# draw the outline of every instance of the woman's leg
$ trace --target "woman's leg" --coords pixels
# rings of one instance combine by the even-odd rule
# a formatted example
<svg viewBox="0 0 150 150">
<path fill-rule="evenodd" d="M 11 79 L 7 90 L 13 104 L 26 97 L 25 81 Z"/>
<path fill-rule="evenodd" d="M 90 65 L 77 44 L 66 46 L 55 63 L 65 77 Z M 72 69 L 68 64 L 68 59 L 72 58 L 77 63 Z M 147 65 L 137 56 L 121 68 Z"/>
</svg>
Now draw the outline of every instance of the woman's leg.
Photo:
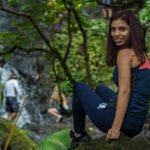
<svg viewBox="0 0 150 150">
<path fill-rule="evenodd" d="M 55 108 L 49 108 L 48 111 L 49 114 L 51 114 L 56 117 L 56 122 L 59 122 L 62 118 L 62 116 L 60 112 Z"/>
<path fill-rule="evenodd" d="M 85 84 L 81 82 L 79 82 L 74 85 L 73 94 L 73 117 L 74 131 L 77 133 L 84 133 L 85 127 L 85 118 L 86 114 L 87 114 L 94 124 L 101 130 L 105 132 L 107 132 L 108 129 L 111 128 L 115 113 L 115 109 L 114 109 L 106 103 L 104 105 L 105 100 L 94 92 L 90 87 Z"/>
<path fill-rule="evenodd" d="M 105 99 L 105 102 L 108 102 L 113 100 L 113 97 L 117 94 L 108 87 L 103 85 L 99 85 L 101 86 L 97 86 L 95 89 L 95 93 L 100 96 L 104 101 Z"/>
<path fill-rule="evenodd" d="M 101 131 L 106 132 L 112 127 L 112 125 L 115 115 L 115 108 L 109 105 L 109 103 L 106 103 L 107 99 L 103 99 L 100 95 L 101 94 L 98 95 L 88 86 L 85 84 L 81 82 L 79 82 L 75 84 L 73 94 L 73 113 L 74 129 L 75 133 L 77 133 L 81 134 L 85 132 L 85 118 L 86 114 L 88 115 L 91 120 Z M 140 118 L 136 118 L 135 116 L 131 116 L 128 114 L 126 114 L 123 122 L 122 125 L 121 131 L 125 134 L 130 137 L 132 137 L 139 133 L 141 130 L 143 126 L 144 122 L 144 120 Z M 102 96 L 109 99 L 110 98 L 104 95 L 106 94 L 107 96 L 107 92 L 104 92 L 106 93 Z"/>
<path fill-rule="evenodd" d="M 59 117 L 61 115 L 57 109 L 55 108 L 49 108 L 48 111 L 48 113 L 54 115 L 52 116 Z"/>
<path fill-rule="evenodd" d="M 15 112 L 11 112 L 13 113 L 9 113 L 8 118 L 8 120 L 13 120 L 17 115 L 17 113 Z"/>
</svg>

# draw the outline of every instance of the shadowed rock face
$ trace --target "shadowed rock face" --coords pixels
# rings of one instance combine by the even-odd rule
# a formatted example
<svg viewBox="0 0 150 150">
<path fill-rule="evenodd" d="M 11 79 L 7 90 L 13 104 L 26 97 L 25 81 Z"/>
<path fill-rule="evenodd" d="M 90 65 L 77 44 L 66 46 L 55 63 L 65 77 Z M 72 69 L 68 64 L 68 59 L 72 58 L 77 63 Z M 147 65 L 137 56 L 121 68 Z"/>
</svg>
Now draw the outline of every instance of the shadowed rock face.
<svg viewBox="0 0 150 150">
<path fill-rule="evenodd" d="M 141 134 L 137 136 L 132 139 L 127 137 L 123 135 L 121 137 L 118 141 L 106 142 L 105 137 L 100 137 L 102 138 L 97 139 L 85 144 L 81 144 L 76 150 L 150 150 L 150 135 L 148 138 L 148 132 L 150 133 L 150 129 L 147 133 L 147 134 Z"/>
</svg>

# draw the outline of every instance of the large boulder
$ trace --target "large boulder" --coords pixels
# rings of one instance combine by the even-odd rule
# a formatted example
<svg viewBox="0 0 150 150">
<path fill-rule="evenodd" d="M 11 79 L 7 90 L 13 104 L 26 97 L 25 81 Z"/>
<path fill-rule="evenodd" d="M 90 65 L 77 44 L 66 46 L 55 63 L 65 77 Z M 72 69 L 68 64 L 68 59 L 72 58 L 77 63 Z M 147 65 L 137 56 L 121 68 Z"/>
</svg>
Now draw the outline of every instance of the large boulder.
<svg viewBox="0 0 150 150">
<path fill-rule="evenodd" d="M 121 135 L 121 137 L 118 141 L 106 142 L 106 140 L 104 136 L 98 139 L 94 140 L 90 141 L 92 142 L 82 144 L 75 150 L 150 150 L 150 137 L 145 136 L 140 134 L 141 135 L 134 137 L 136 138 L 132 138 L 132 139 L 127 137 L 123 135 Z"/>
<path fill-rule="evenodd" d="M 19 128 L 15 128 L 14 132 L 12 136 L 11 143 L 10 143 L 12 150 L 32 150 L 36 147 L 37 147 L 36 143 L 30 139 L 28 137 L 25 132 L 26 131 L 24 131 Z M 13 125 L 12 122 L 5 119 L 0 118 L 0 145 L 1 145 L 5 142 L 6 142 L 7 139 L 10 133 L 10 131 Z"/>
</svg>

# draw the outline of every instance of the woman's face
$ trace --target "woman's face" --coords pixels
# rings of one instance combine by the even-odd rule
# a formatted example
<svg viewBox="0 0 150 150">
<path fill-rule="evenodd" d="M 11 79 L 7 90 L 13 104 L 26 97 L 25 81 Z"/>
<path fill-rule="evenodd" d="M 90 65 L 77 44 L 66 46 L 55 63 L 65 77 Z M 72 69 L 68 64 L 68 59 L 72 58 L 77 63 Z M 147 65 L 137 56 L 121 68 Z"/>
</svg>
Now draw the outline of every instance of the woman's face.
<svg viewBox="0 0 150 150">
<path fill-rule="evenodd" d="M 128 43 L 128 42 L 130 38 L 130 27 L 124 20 L 120 19 L 115 19 L 117 20 L 113 20 L 111 24 L 111 33 L 112 39 L 116 45 L 117 46 L 122 46 Z"/>
</svg>

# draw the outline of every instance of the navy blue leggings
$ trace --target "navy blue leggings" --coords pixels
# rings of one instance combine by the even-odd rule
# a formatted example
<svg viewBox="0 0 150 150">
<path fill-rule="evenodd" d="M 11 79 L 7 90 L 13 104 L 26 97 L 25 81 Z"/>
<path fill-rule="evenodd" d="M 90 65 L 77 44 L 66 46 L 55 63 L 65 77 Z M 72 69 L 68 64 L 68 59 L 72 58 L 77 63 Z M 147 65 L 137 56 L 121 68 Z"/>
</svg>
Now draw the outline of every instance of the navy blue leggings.
<svg viewBox="0 0 150 150">
<path fill-rule="evenodd" d="M 73 119 L 74 131 L 77 133 L 84 133 L 85 131 L 85 116 L 88 115 L 88 116 L 91 120 L 101 131 L 106 132 L 112 127 L 112 125 L 115 115 L 115 111 L 116 111 L 115 107 L 114 107 L 108 104 L 114 99 L 112 98 L 116 95 L 112 90 L 105 86 L 100 86 L 96 87 L 95 91 L 93 90 L 88 86 L 82 82 L 78 82 L 74 85 L 73 92 L 73 101 L 72 105 L 73 113 Z M 140 119 L 129 115 L 126 115 L 123 122 L 121 130 L 127 135 L 131 137 L 137 135 L 140 131 L 143 125 L 143 121 L 139 120 Z"/>
</svg>

